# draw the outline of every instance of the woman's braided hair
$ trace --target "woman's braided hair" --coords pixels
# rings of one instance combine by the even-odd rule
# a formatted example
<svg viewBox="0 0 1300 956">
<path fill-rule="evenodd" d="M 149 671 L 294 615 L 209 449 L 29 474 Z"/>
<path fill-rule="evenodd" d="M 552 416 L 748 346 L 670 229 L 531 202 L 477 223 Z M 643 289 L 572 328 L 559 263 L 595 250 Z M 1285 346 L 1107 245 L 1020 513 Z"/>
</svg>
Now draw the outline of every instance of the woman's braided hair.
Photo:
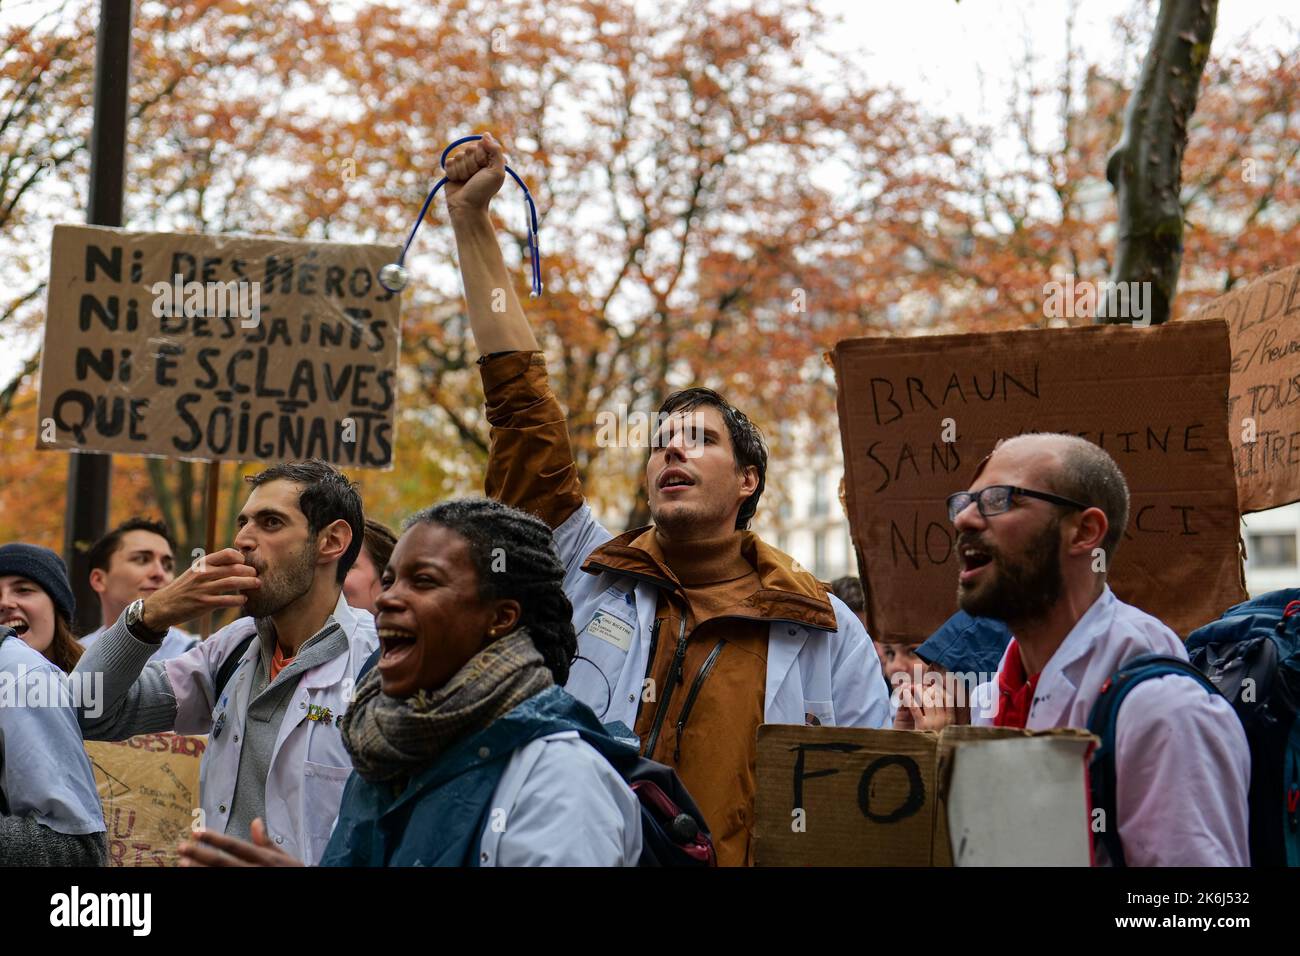
<svg viewBox="0 0 1300 956">
<path fill-rule="evenodd" d="M 577 652 L 577 640 L 572 621 L 572 605 L 563 590 L 564 569 L 555 549 L 550 528 L 535 516 L 486 498 L 464 498 L 445 502 L 416 513 L 405 522 L 405 529 L 417 523 L 435 524 L 460 534 L 468 543 L 471 558 L 479 580 L 480 600 L 512 599 L 518 601 L 522 609 L 521 620 L 558 685 L 564 685 Z"/>
</svg>

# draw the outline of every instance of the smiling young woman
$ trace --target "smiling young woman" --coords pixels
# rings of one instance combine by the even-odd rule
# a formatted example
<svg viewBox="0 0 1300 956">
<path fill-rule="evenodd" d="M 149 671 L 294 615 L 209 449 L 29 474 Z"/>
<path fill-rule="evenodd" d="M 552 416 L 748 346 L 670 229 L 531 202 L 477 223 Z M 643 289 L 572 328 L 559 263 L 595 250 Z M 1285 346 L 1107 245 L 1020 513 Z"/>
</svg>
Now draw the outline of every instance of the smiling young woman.
<svg viewBox="0 0 1300 956">
<path fill-rule="evenodd" d="M 73 704 L 78 699 L 66 675 L 82 652 L 68 627 L 76 606 L 61 559 L 49 549 L 16 543 L 0 547 L 0 687 L 5 687 L 7 700 L 0 700 L 0 864 L 27 866 L 103 866 L 107 861 L 107 843 L 104 820 L 91 766 L 85 751 Z"/>
<path fill-rule="evenodd" d="M 71 672 L 84 651 L 73 635 L 70 624 L 74 611 L 74 599 L 62 560 L 53 551 L 33 545 L 14 543 L 0 547 L 0 624 L 9 625 L 22 640 L 66 673 Z"/>
<path fill-rule="evenodd" d="M 364 674 L 340 727 L 354 766 L 321 866 L 636 865 L 642 851 L 638 800 L 607 758 L 626 746 L 610 738 L 591 711 L 561 689 L 577 650 L 571 606 L 563 591 L 564 568 L 556 555 L 549 528 L 537 518 L 488 499 L 464 499 L 441 504 L 412 516 L 383 573 L 376 625 L 381 645 L 377 666 Z M 190 865 L 293 865 L 298 862 L 268 845 L 264 827 L 255 825 L 252 843 L 205 831 L 180 847 L 183 860 Z"/>
</svg>

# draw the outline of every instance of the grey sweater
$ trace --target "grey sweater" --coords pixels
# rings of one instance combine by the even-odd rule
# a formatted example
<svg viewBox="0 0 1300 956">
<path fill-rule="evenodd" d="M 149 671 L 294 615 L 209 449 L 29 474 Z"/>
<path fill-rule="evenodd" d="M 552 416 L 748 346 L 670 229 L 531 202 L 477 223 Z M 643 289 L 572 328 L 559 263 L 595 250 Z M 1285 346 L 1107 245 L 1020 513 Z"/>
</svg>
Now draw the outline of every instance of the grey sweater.
<svg viewBox="0 0 1300 956">
<path fill-rule="evenodd" d="M 102 832 L 81 835 L 60 833 L 31 818 L 0 814 L 0 866 L 48 867 L 55 866 L 106 866 L 108 858 L 106 834 Z"/>
</svg>

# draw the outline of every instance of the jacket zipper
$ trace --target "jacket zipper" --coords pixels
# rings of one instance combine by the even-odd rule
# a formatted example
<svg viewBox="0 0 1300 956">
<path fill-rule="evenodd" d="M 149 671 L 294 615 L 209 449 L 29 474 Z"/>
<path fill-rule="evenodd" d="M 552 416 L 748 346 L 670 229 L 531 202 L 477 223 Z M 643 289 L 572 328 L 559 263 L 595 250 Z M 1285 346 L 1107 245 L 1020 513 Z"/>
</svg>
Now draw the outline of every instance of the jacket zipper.
<svg viewBox="0 0 1300 956">
<path fill-rule="evenodd" d="M 676 683 L 682 682 L 682 668 L 687 646 L 686 624 L 687 614 L 682 612 L 678 640 L 668 675 L 668 683 L 658 709 L 644 753 L 646 759 L 652 759 L 672 695 Z"/>
<path fill-rule="evenodd" d="M 653 668 L 658 639 L 663 619 L 656 617 L 651 629 L 647 667 L 645 675 L 643 679 L 642 692 L 638 701 L 634 722 L 639 719 L 640 712 L 645 701 L 644 696 L 645 680 L 649 679 Z"/>
<path fill-rule="evenodd" d="M 673 761 L 676 765 L 680 760 L 680 753 L 681 741 L 685 727 L 694 703 L 702 685 L 724 646 L 725 640 L 719 640 L 704 662 L 694 681 L 685 701 L 677 723 L 677 736 L 674 751 Z"/>
</svg>

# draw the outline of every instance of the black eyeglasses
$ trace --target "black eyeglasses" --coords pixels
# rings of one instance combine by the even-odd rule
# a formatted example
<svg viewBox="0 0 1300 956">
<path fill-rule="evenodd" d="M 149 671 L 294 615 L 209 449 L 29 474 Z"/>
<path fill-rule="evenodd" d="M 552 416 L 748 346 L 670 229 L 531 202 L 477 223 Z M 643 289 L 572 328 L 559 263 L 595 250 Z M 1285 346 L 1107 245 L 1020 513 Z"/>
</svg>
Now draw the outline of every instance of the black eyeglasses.
<svg viewBox="0 0 1300 956">
<path fill-rule="evenodd" d="M 976 503 L 979 513 L 986 518 L 1007 512 L 1011 507 L 1013 498 L 1017 496 L 1034 498 L 1074 509 L 1084 510 L 1091 506 L 1060 496 L 1009 485 L 991 485 L 976 493 L 966 492 L 959 492 L 947 497 L 948 514 L 950 521 L 955 522 L 957 518 L 972 502 Z"/>
</svg>

